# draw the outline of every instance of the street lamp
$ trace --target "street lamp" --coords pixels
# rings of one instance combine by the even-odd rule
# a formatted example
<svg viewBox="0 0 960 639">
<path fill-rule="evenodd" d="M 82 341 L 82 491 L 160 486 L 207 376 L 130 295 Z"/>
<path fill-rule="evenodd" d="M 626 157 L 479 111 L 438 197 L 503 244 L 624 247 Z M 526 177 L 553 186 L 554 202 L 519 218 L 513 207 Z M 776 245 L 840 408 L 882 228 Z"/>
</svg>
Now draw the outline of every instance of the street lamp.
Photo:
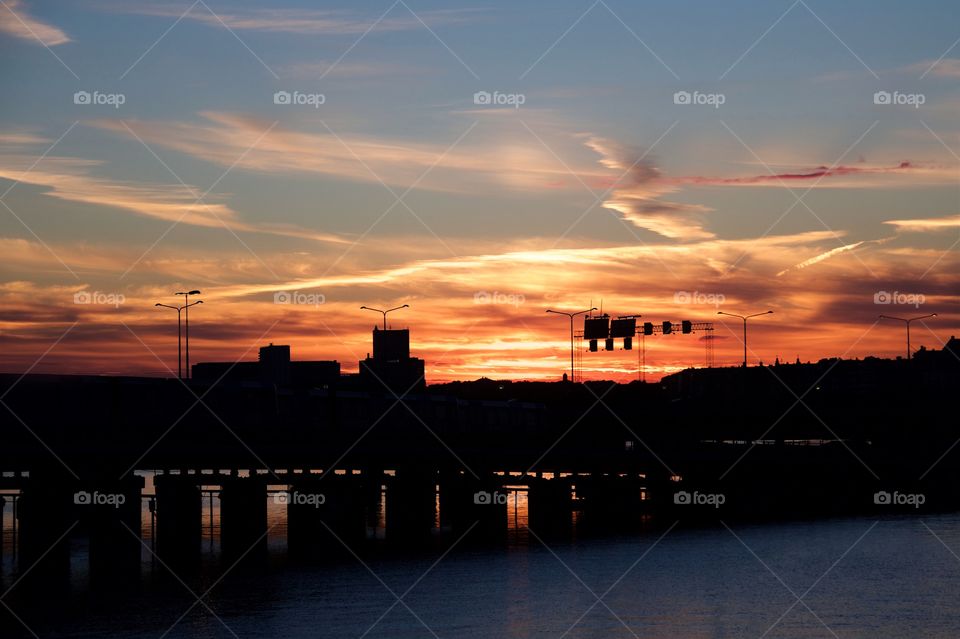
<svg viewBox="0 0 960 639">
<path fill-rule="evenodd" d="M 560 314 L 569 317 L 570 323 L 570 358 L 571 364 L 570 381 L 574 382 L 574 317 L 579 314 L 588 313 L 598 309 L 594 306 L 593 308 L 572 313 L 547 309 L 546 313 Z"/>
<path fill-rule="evenodd" d="M 189 313 L 187 309 L 186 311 L 184 315 L 185 333 L 185 344 L 187 377 L 191 378 L 189 347 Z M 189 303 L 189 295 L 198 295 L 202 292 L 198 290 L 191 290 L 187 292 L 177 292 L 176 295 L 185 295 L 185 304 L 181 308 L 186 309 L 193 305 Z"/>
<path fill-rule="evenodd" d="M 772 309 L 767 311 L 746 316 L 745 316 L 719 311 L 718 310 L 718 315 L 725 315 L 735 317 L 741 319 L 743 322 L 743 346 L 744 350 L 743 363 L 743 367 L 747 368 L 747 320 L 751 318 L 773 313 Z"/>
<path fill-rule="evenodd" d="M 902 318 L 884 315 L 879 315 L 879 319 L 889 319 L 904 322 L 906 326 L 907 352 L 907 360 L 912 359 L 912 354 L 910 336 L 910 323 L 917 320 L 921 320 L 936 317 L 936 313 L 910 318 Z"/>
<path fill-rule="evenodd" d="M 181 312 L 185 307 L 177 307 L 156 302 L 155 307 L 162 307 L 174 310 L 177 312 L 178 320 L 178 378 L 182 379 L 181 348 L 181 321 L 180 323 Z M 202 300 L 199 300 L 188 305 L 191 306 L 203 303 Z"/>
<path fill-rule="evenodd" d="M 386 317 L 388 313 L 397 310 L 404 308 L 408 308 L 410 306 L 408 304 L 404 304 L 404 305 L 385 310 L 383 310 L 365 306 L 360 306 L 361 310 L 369 310 L 377 312 L 382 313 L 383 317 L 383 326 L 384 330 L 387 330 L 387 322 Z"/>
</svg>

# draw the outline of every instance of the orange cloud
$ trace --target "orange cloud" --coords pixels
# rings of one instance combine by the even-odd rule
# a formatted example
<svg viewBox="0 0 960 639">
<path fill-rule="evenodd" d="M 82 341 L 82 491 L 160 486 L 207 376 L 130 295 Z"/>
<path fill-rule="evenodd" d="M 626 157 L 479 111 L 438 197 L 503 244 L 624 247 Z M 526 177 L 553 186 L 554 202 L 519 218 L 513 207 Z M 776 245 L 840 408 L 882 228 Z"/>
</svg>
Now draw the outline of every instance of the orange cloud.
<svg viewBox="0 0 960 639">
<path fill-rule="evenodd" d="M 69 38 L 66 33 L 54 25 L 48 24 L 30 15 L 27 11 L 22 0 L 5 0 L 4 6 L 0 11 L 0 32 L 24 40 L 45 45 L 51 47 L 70 42 Z"/>
</svg>

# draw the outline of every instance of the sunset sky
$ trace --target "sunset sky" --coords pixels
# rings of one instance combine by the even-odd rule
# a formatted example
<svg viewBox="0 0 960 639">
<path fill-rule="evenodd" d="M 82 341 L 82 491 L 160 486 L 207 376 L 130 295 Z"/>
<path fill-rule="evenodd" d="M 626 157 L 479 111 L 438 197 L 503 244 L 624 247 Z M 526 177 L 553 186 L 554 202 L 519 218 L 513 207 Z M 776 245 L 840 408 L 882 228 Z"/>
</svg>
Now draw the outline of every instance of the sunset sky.
<svg viewBox="0 0 960 639">
<path fill-rule="evenodd" d="M 380 317 L 358 307 L 411 306 L 390 316 L 392 326 L 411 328 L 413 353 L 427 361 L 427 382 L 484 377 L 558 379 L 568 365 L 568 323 L 545 309 L 578 310 L 600 305 L 612 315 L 640 313 L 646 321 L 716 321 L 716 364 L 733 365 L 742 358 L 739 321 L 715 313 L 775 312 L 751 322 L 750 362 L 904 354 L 903 326 L 876 316 L 939 315 L 913 327 L 913 347 L 938 348 L 960 329 L 960 43 L 960 6 L 955 2 L 807 1 L 636 3 L 616 0 L 455 4 L 406 0 L 348 3 L 107 0 L 90 2 L 5 0 L 0 3 L 0 197 L 0 371 L 167 374 L 176 369 L 176 314 L 153 304 L 176 304 L 175 290 L 201 289 L 204 303 L 191 312 L 191 361 L 250 360 L 264 343 L 290 343 L 294 359 L 338 359 L 348 372 L 370 351 L 370 330 Z M 647 338 L 648 379 L 705 362 L 702 334 Z M 635 379 L 637 353 L 584 354 L 587 379 Z"/>
</svg>

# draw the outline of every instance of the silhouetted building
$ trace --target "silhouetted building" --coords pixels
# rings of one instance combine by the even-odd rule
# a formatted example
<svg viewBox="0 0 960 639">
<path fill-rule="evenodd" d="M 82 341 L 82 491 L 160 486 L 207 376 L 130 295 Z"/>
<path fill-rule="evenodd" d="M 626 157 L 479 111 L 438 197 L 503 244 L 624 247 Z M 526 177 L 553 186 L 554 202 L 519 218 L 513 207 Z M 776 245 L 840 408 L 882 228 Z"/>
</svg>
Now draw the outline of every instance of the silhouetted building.
<svg viewBox="0 0 960 639">
<path fill-rule="evenodd" d="M 409 329 L 380 329 L 374 326 L 373 335 L 373 356 L 359 362 L 360 379 L 363 386 L 372 391 L 392 391 L 401 396 L 408 391 L 421 391 L 426 388 L 423 359 L 409 357 Z"/>
<path fill-rule="evenodd" d="M 261 347 L 259 351 L 259 364 L 261 380 L 266 384 L 275 384 L 279 386 L 289 385 L 291 381 L 290 345 L 276 345 L 272 344 L 265 347 Z"/>
<path fill-rule="evenodd" d="M 192 366 L 192 376 L 194 380 L 213 383 L 221 379 L 230 382 L 257 383 L 267 385 L 323 388 L 338 385 L 341 376 L 339 361 L 291 361 L 290 346 L 271 344 L 260 349 L 258 362 L 213 362 L 199 363 Z"/>
</svg>

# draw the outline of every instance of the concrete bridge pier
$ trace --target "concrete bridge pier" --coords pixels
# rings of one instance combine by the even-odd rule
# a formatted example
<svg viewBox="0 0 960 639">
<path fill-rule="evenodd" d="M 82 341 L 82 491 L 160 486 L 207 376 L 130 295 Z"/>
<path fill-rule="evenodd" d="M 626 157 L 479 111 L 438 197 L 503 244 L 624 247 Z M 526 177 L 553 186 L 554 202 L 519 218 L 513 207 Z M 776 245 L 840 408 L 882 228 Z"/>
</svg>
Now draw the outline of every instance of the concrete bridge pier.
<svg viewBox="0 0 960 639">
<path fill-rule="evenodd" d="M 32 472 L 29 479 L 25 480 L 17 506 L 19 548 L 18 571 L 26 574 L 22 585 L 29 588 L 32 584 L 42 588 L 65 586 L 69 583 L 70 571 L 70 554 L 69 537 L 79 523 L 75 513 L 76 479 L 61 472 L 42 472 Z"/>
<path fill-rule="evenodd" d="M 194 567 L 198 565 L 201 547 L 202 525 L 202 498 L 200 488 L 193 480 L 186 480 L 174 475 L 158 475 L 155 479 L 156 507 L 156 551 L 159 557 L 168 564 L 176 563 L 184 567 Z"/>
<path fill-rule="evenodd" d="M 392 541 L 400 540 L 410 542 L 429 539 L 435 525 L 436 511 L 436 472 L 432 469 L 410 467 L 396 470 L 396 474 L 387 484 L 386 507 L 386 538 Z"/>
<path fill-rule="evenodd" d="M 577 477 L 575 483 L 578 500 L 584 512 L 584 523 L 592 527 L 601 528 L 613 528 L 638 522 L 647 509 L 643 499 L 644 491 L 644 482 L 636 476 L 619 476 L 615 474 L 605 474 L 596 473 L 588 477 Z"/>
<path fill-rule="evenodd" d="M 144 484 L 143 478 L 131 475 L 123 480 L 97 484 L 83 491 L 84 496 L 89 496 L 86 504 L 77 506 L 88 531 L 91 580 L 97 584 L 112 584 L 120 580 L 128 582 L 139 578 L 142 548 L 141 539 L 141 495 Z"/>
<path fill-rule="evenodd" d="M 554 531 L 567 533 L 572 527 L 572 509 L 573 509 L 571 484 L 569 480 L 565 478 L 544 479 L 540 478 L 531 478 L 528 482 L 528 520 L 530 529 L 536 534 L 542 536 Z"/>
<path fill-rule="evenodd" d="M 250 477 L 225 480 L 221 487 L 220 502 L 221 546 L 224 556 L 228 558 L 238 558 L 245 555 L 247 559 L 264 556 L 267 545 L 267 486 L 262 478 Z"/>
<path fill-rule="evenodd" d="M 468 541 L 501 541 L 506 539 L 508 493 L 503 488 L 501 478 L 481 476 L 478 480 L 474 475 L 457 473 L 443 476 L 440 487 L 441 521 L 446 525 L 450 525 L 456 535 L 461 535 L 472 527 Z"/>
<path fill-rule="evenodd" d="M 366 538 L 365 502 L 366 486 L 359 476 L 340 477 L 331 475 L 321 479 L 308 479 L 290 485 L 286 495 L 288 519 L 288 547 L 291 554 L 299 556 L 337 556 L 350 554 L 344 544 L 352 549 Z"/>
</svg>

